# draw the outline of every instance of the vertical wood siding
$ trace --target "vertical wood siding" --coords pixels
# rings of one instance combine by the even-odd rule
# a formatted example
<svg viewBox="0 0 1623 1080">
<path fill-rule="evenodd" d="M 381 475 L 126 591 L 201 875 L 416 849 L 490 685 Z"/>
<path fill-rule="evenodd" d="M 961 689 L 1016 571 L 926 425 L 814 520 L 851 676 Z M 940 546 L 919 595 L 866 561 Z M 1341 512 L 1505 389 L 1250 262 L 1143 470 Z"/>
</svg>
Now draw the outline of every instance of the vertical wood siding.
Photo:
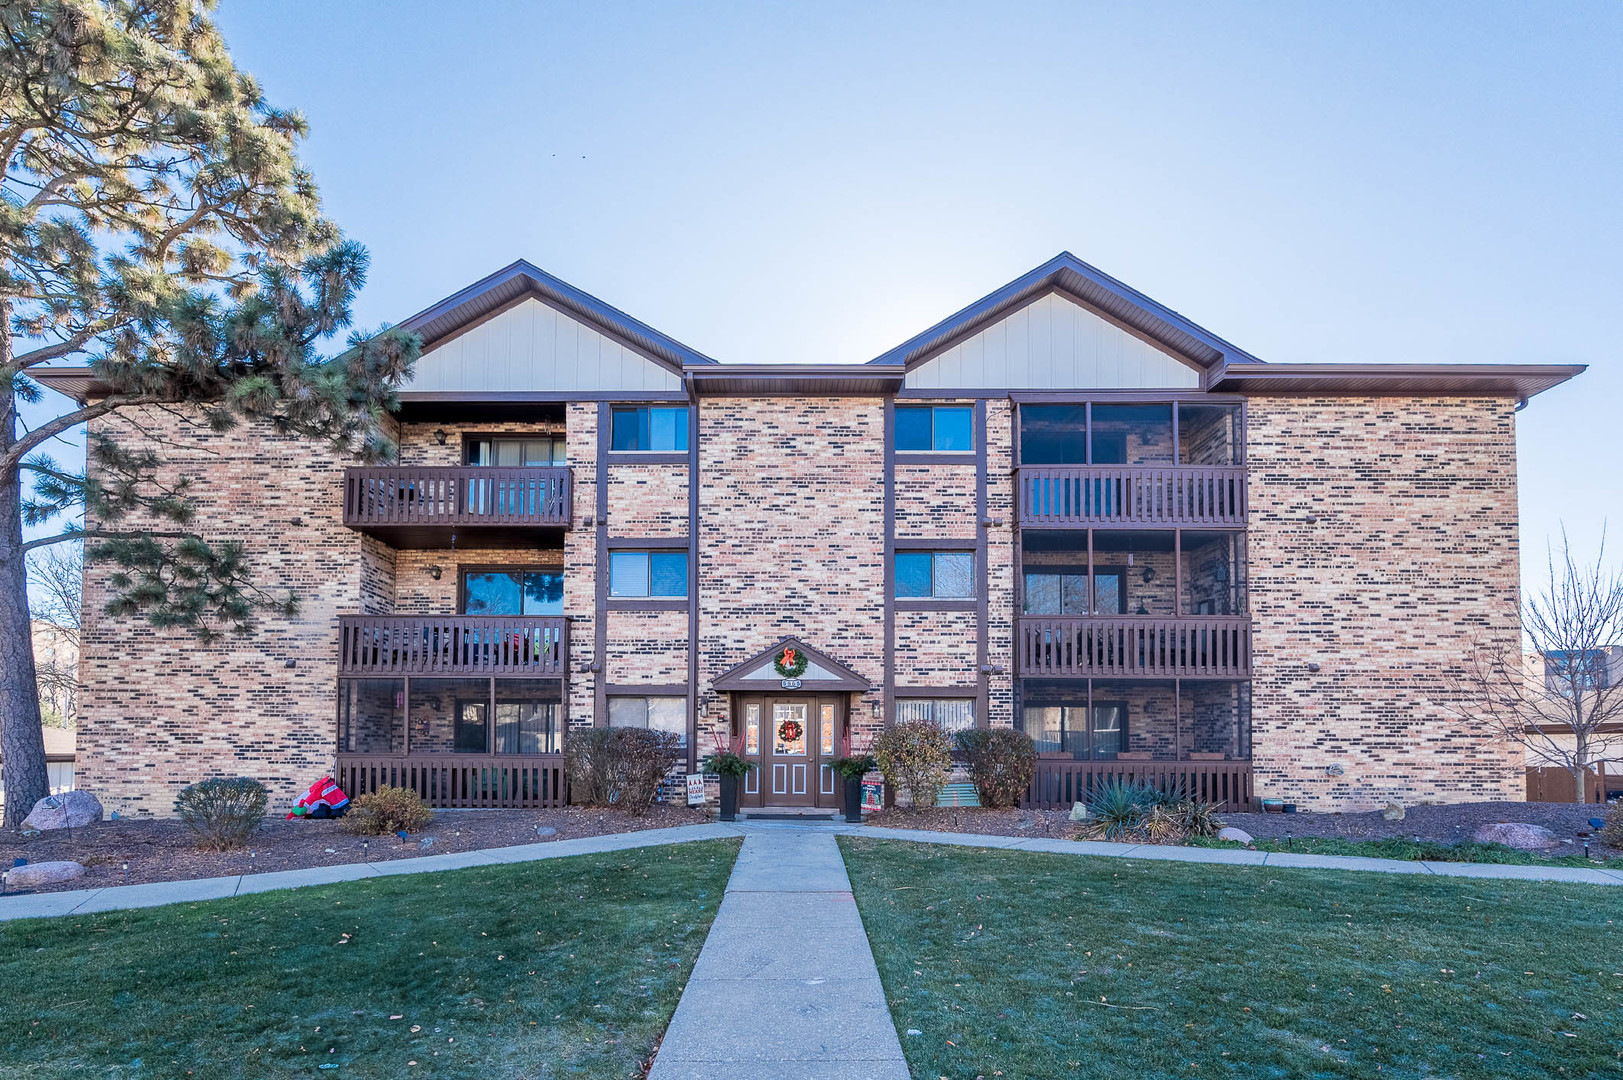
<svg viewBox="0 0 1623 1080">
<path fill-rule="evenodd" d="M 410 391 L 668 391 L 681 396 L 680 377 L 594 329 L 531 297 L 428 351 L 418 360 L 413 381 L 403 389 Z"/>
<path fill-rule="evenodd" d="M 908 389 L 977 388 L 1192 388 L 1198 385 L 1198 372 L 1161 349 L 1057 294 L 1049 294 L 1018 310 L 914 369 L 905 378 Z"/>
</svg>

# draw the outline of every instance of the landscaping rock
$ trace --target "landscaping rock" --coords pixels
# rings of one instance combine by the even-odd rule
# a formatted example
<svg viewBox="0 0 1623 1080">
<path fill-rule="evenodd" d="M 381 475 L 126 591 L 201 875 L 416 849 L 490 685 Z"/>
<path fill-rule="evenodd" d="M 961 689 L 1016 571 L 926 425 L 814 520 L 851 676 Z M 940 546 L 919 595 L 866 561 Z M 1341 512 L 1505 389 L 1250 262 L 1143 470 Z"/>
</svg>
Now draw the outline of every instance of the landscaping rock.
<svg viewBox="0 0 1623 1080">
<path fill-rule="evenodd" d="M 1091 814 L 1086 805 L 1081 802 L 1075 802 L 1069 814 L 1069 820 L 1076 822 L 1083 822 L 1089 820 Z"/>
<path fill-rule="evenodd" d="M 1383 818 L 1388 821 L 1399 821 L 1404 820 L 1406 812 L 1404 807 L 1400 804 L 1396 802 L 1389 802 L 1383 812 Z"/>
<path fill-rule="evenodd" d="M 1252 835 L 1238 828 L 1229 826 L 1221 829 L 1217 835 L 1220 840 L 1239 842 L 1243 844 L 1250 845 L 1253 841 Z"/>
<path fill-rule="evenodd" d="M 543 838 L 557 835 L 558 829 L 548 826 L 542 826 L 535 830 L 537 836 Z"/>
<path fill-rule="evenodd" d="M 70 791 L 57 796 L 49 796 L 37 802 L 23 823 L 23 828 L 44 831 L 66 828 L 79 828 L 103 820 L 103 808 L 96 796 L 84 791 Z"/>
<path fill-rule="evenodd" d="M 1537 850 L 1557 846 L 1560 842 L 1553 832 L 1545 827 L 1527 823 L 1506 822 L 1482 825 L 1473 834 L 1474 842 L 1499 844 L 1524 850 Z"/>
<path fill-rule="evenodd" d="M 7 889 L 30 889 L 77 879 L 85 873 L 85 869 L 81 864 L 71 861 L 55 861 L 29 864 L 11 869 L 4 874 Z"/>
</svg>

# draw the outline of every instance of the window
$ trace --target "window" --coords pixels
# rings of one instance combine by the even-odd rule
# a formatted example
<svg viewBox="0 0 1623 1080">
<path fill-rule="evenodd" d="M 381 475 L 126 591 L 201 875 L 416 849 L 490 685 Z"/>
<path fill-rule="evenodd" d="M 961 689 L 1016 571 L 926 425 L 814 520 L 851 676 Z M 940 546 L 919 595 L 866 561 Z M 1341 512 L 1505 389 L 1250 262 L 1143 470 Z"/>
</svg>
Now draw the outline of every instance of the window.
<svg viewBox="0 0 1623 1080">
<path fill-rule="evenodd" d="M 1090 732 L 1087 705 L 1034 705 L 1022 709 L 1023 729 L 1033 740 L 1039 754 L 1068 754 L 1079 760 L 1089 758 Z M 1093 759 L 1113 760 L 1125 746 L 1128 707 L 1124 701 L 1096 701 L 1092 705 L 1091 746 Z"/>
<path fill-rule="evenodd" d="M 1024 577 L 1023 613 L 1043 615 L 1088 615 L 1089 611 L 1086 569 L 1079 569 L 1028 571 Z M 1094 579 L 1096 599 L 1092 614 L 1120 614 L 1125 612 L 1124 571 L 1119 569 L 1095 570 Z"/>
<path fill-rule="evenodd" d="M 527 436 L 506 438 L 476 438 L 467 442 L 467 464 L 475 466 L 549 466 L 566 464 L 565 439 L 561 436 Z"/>
<path fill-rule="evenodd" d="M 1178 405 L 1179 443 L 1179 464 L 1222 466 L 1240 464 L 1243 430 L 1240 405 L 1190 403 Z"/>
<path fill-rule="evenodd" d="M 687 594 L 688 560 L 686 551 L 612 551 L 610 555 L 610 597 L 686 598 Z"/>
<path fill-rule="evenodd" d="M 897 697 L 896 702 L 896 718 L 898 722 L 921 721 L 932 724 L 951 734 L 976 727 L 975 700 L 971 698 L 907 698 Z"/>
<path fill-rule="evenodd" d="M 896 553 L 895 560 L 896 577 L 894 594 L 899 598 L 968 599 L 974 597 L 974 553 L 961 551 L 943 552 L 906 551 Z"/>
<path fill-rule="evenodd" d="M 895 409 L 895 450 L 905 452 L 968 452 L 973 450 L 973 410 L 966 406 L 938 406 L 932 407 L 900 406 Z"/>
<path fill-rule="evenodd" d="M 1021 405 L 1019 409 L 1020 423 L 1020 456 L 1022 464 L 1062 465 L 1086 463 L 1086 407 L 1082 405 Z"/>
<path fill-rule="evenodd" d="M 1092 408 L 1091 443 L 1093 464 L 1144 465 L 1174 464 L 1175 456 L 1172 435 L 1172 414 L 1170 405 L 1094 404 Z"/>
<path fill-rule="evenodd" d="M 616 696 L 608 699 L 610 727 L 632 727 L 669 732 L 678 736 L 682 746 L 686 746 L 687 734 L 687 699 L 683 697 L 648 697 Z"/>
<path fill-rule="evenodd" d="M 460 753 L 487 753 L 487 722 L 489 703 L 485 701 L 458 701 L 454 727 L 453 751 Z"/>
<path fill-rule="evenodd" d="M 685 452 L 688 448 L 688 408 L 683 406 L 613 408 L 612 413 L 611 450 L 617 452 Z"/>
<path fill-rule="evenodd" d="M 563 614 L 563 574 L 554 571 L 496 570 L 464 571 L 462 578 L 463 613 L 473 615 L 511 615 L 556 616 Z"/>
<path fill-rule="evenodd" d="M 557 681 L 521 679 L 496 679 L 494 685 L 494 752 L 506 755 L 561 753 L 562 735 L 559 720 L 561 684 Z"/>
</svg>

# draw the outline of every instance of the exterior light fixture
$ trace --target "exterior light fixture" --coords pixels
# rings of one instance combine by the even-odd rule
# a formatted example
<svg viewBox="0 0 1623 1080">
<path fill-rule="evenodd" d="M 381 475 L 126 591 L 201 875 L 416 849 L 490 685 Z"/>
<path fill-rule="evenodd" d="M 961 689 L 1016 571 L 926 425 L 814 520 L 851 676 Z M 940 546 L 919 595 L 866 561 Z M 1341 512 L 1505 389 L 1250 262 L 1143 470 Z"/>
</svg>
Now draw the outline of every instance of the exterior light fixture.
<svg viewBox="0 0 1623 1080">
<path fill-rule="evenodd" d="M 1142 572 L 1142 579 L 1146 584 L 1152 581 L 1157 576 L 1155 568 L 1147 565 Z"/>
<path fill-rule="evenodd" d="M 437 564 L 426 567 L 426 571 L 431 578 L 435 580 L 440 580 L 443 573 L 443 568 Z"/>
<path fill-rule="evenodd" d="M 448 438 L 448 433 L 443 429 L 437 429 L 434 433 L 436 440 L 439 445 L 446 445 Z"/>
</svg>

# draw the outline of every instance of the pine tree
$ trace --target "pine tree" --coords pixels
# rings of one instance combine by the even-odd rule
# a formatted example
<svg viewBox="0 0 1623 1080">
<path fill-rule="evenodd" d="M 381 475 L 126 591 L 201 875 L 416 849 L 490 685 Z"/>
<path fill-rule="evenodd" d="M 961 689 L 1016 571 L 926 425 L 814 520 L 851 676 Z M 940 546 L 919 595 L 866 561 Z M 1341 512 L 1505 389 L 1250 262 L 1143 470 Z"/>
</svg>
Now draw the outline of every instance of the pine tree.
<svg viewBox="0 0 1623 1080">
<path fill-rule="evenodd" d="M 109 611 L 208 636 L 250 630 L 263 609 L 292 610 L 297 598 L 255 584 L 240 544 L 212 542 L 194 528 L 186 484 L 159 484 L 161 445 L 129 446 L 101 435 L 88 440 L 85 471 L 63 467 L 43 452 L 50 440 L 119 410 L 148 405 L 182 410 L 223 431 L 244 420 L 262 421 L 369 461 L 393 453 L 382 423 L 418 352 L 417 339 L 403 332 L 351 333 L 339 355 L 324 358 L 322 348 L 351 323 L 351 304 L 367 273 L 367 253 L 323 216 L 314 181 L 296 153 L 308 130 L 301 115 L 268 105 L 255 79 L 236 68 L 212 19 L 213 0 L 0 0 L 0 313 L 9 329 L 0 348 L 0 756 L 4 763 L 5 824 L 13 827 L 48 790 L 29 630 L 25 553 L 56 542 L 86 539 L 87 557 L 114 563 Z M 43 396 L 28 372 L 46 363 L 88 367 L 97 390 L 81 405 L 29 430 L 18 408 Z M 82 514 L 86 521 L 24 543 L 23 528 Z"/>
</svg>

